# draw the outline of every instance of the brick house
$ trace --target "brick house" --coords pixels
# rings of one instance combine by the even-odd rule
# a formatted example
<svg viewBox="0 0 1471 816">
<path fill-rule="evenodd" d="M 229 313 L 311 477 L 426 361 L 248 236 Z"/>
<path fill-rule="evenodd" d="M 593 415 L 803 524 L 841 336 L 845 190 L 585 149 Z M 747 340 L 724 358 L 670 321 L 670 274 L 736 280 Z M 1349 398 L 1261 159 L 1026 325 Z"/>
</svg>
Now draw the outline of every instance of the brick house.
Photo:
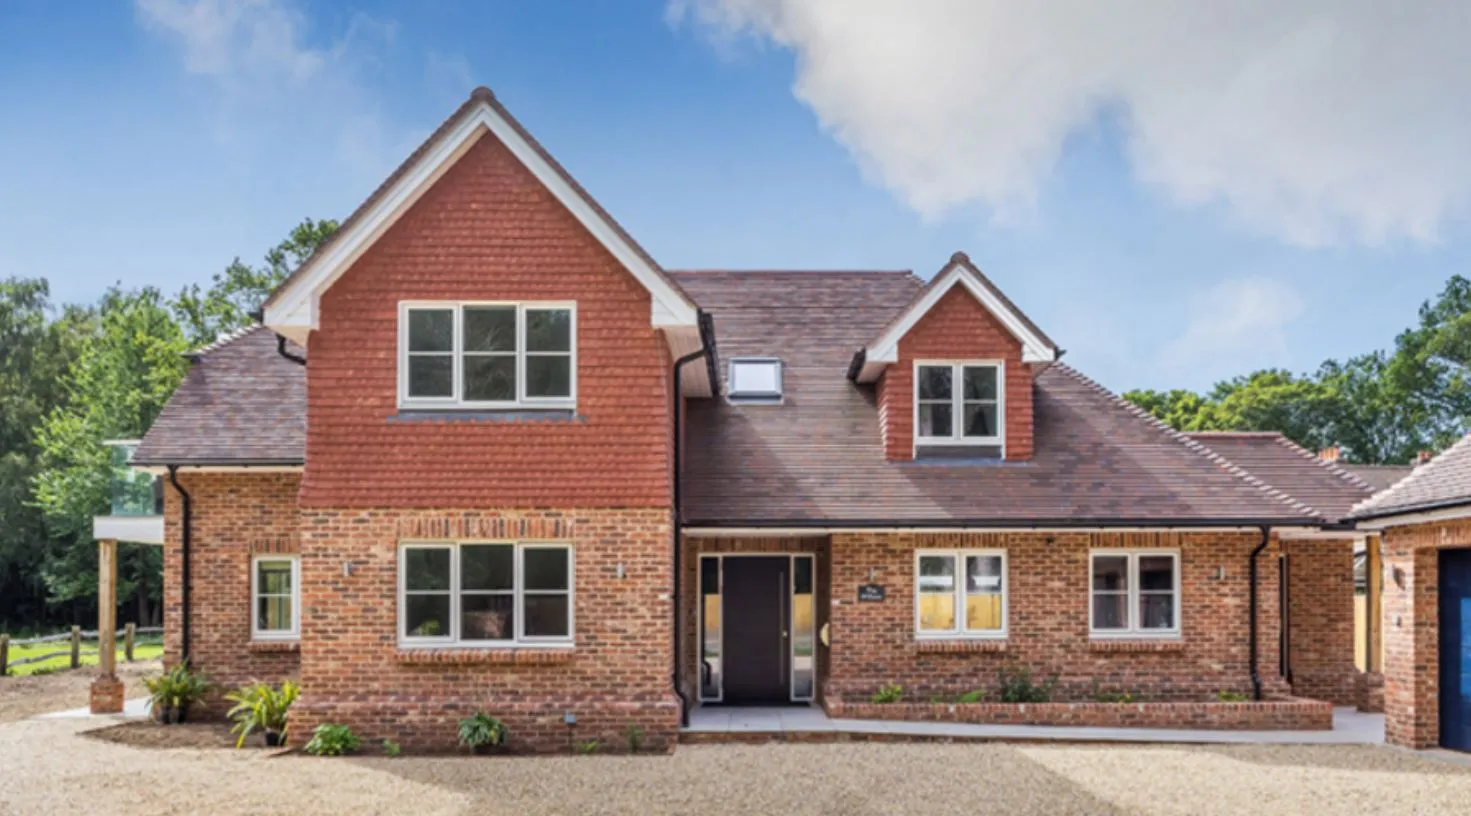
<svg viewBox="0 0 1471 816">
<path fill-rule="evenodd" d="M 453 743 L 455 721 L 481 707 L 508 721 L 518 746 L 549 751 L 638 724 L 653 745 L 669 746 L 687 712 L 704 705 L 811 702 L 835 710 L 895 683 L 912 699 L 994 687 L 1004 666 L 1056 677 L 1058 699 L 1085 702 L 1110 692 L 1164 702 L 1200 703 L 1228 691 L 1262 699 L 1294 694 L 1353 704 L 1353 531 L 1341 518 L 1374 491 L 1359 478 L 1272 435 L 1184 435 L 1170 430 L 1060 361 L 1063 351 L 960 252 L 926 283 L 909 272 L 672 271 L 661 268 L 484 89 L 478 89 L 270 298 L 257 325 L 196 352 L 190 374 L 131 458 L 165 482 L 166 662 L 184 659 L 222 685 L 297 675 L 304 691 L 292 718 L 294 740 L 320 722 L 346 722 L 365 735 L 428 748 Z"/>
<path fill-rule="evenodd" d="M 1387 742 L 1413 748 L 1442 747 L 1471 752 L 1471 437 L 1466 437 L 1390 488 L 1355 507 L 1352 514 L 1360 529 L 1377 532 L 1382 540 L 1382 562 L 1369 564 L 1370 594 L 1382 596 L 1383 668 L 1383 704 Z"/>
</svg>

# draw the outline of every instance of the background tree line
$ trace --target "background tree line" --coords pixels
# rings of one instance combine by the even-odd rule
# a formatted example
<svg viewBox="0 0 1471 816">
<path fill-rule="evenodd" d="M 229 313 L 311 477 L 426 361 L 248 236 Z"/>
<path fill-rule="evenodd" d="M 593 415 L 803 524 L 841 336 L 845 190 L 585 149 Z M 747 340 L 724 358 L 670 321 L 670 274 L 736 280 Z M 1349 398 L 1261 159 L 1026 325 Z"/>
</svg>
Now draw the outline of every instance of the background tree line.
<svg viewBox="0 0 1471 816">
<path fill-rule="evenodd" d="M 254 267 L 236 258 L 205 287 L 189 285 L 170 298 L 155 288 L 127 289 L 115 284 L 94 305 L 54 305 L 45 278 L 0 279 L 0 632 L 29 632 L 73 623 L 87 625 L 96 621 L 96 544 L 91 535 L 91 517 L 109 513 L 110 439 L 140 439 L 188 371 L 187 352 L 248 324 L 268 293 L 337 229 L 337 222 L 306 219 Z M 161 619 L 161 550 L 153 545 L 119 546 L 120 621 L 156 623 Z"/>
<path fill-rule="evenodd" d="M 1471 359 L 1471 282 L 1454 275 L 1436 298 L 1421 305 L 1417 323 L 1397 335 L 1392 350 L 1373 351 L 1344 360 L 1327 360 L 1314 372 L 1299 375 L 1280 369 L 1261 370 L 1218 383 L 1204 395 L 1186 390 L 1126 392 L 1124 396 L 1173 427 L 1183 431 L 1244 430 L 1278 431 L 1312 451 L 1339 444 L 1346 461 L 1365 464 L 1407 464 L 1421 451 L 1439 451 L 1466 433 L 1471 412 L 1471 384 L 1467 381 Z"/>
</svg>

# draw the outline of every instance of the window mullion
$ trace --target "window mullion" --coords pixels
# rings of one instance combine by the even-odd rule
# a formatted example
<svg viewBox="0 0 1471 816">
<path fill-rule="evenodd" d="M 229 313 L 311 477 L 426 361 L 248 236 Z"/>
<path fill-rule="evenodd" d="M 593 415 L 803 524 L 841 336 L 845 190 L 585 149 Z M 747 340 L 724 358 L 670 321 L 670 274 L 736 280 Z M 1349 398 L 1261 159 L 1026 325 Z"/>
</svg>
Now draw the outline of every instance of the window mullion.
<svg viewBox="0 0 1471 816">
<path fill-rule="evenodd" d="M 951 388 L 952 392 L 951 403 L 952 412 L 951 427 L 951 440 L 964 440 L 963 428 L 964 418 L 964 365 L 956 364 L 951 367 Z"/>
<path fill-rule="evenodd" d="M 526 395 L 525 365 L 527 344 L 526 340 L 526 311 L 523 305 L 517 305 L 516 310 L 516 342 L 514 352 L 515 357 L 516 387 L 515 399 L 519 403 L 525 402 Z"/>
<path fill-rule="evenodd" d="M 1126 573 L 1128 582 L 1129 631 L 1136 634 L 1140 632 L 1139 607 L 1140 602 L 1138 564 L 1138 553 L 1130 553 L 1128 556 Z"/>
<path fill-rule="evenodd" d="M 514 546 L 513 569 L 513 583 L 512 588 L 514 625 L 513 630 L 513 640 L 519 643 L 524 637 L 525 623 L 523 581 L 525 548 L 518 544 Z"/>
<path fill-rule="evenodd" d="M 453 318 L 452 345 L 451 351 L 452 383 L 452 391 L 455 402 L 463 402 L 463 346 L 463 306 L 457 306 L 452 310 Z"/>
<path fill-rule="evenodd" d="M 965 631 L 965 621 L 963 616 L 965 612 L 964 597 L 965 588 L 964 583 L 964 557 L 958 553 L 951 553 L 950 556 L 955 583 L 952 589 L 952 601 L 955 622 L 951 633 L 959 634 Z"/>
<path fill-rule="evenodd" d="M 452 556 L 449 560 L 450 564 L 450 578 L 449 619 L 451 635 L 451 639 L 458 643 L 461 639 L 461 625 L 460 621 L 461 611 L 460 584 L 460 560 L 461 548 L 457 545 L 448 548 Z"/>
</svg>

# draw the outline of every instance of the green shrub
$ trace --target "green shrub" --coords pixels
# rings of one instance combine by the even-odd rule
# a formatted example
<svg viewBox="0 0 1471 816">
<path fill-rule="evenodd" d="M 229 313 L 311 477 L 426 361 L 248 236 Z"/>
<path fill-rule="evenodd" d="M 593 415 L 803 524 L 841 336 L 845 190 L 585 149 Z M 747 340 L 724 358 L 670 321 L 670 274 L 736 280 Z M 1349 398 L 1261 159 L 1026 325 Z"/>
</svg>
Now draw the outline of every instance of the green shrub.
<svg viewBox="0 0 1471 816">
<path fill-rule="evenodd" d="M 508 735 L 508 730 L 502 722 L 484 711 L 478 711 L 473 715 L 460 721 L 458 730 L 459 742 L 473 750 L 504 744 Z"/>
<path fill-rule="evenodd" d="M 150 695 L 149 705 L 166 725 L 184 720 L 188 707 L 202 699 L 212 687 L 206 678 L 190 671 L 186 659 L 162 674 L 144 678 L 144 683 Z"/>
<path fill-rule="evenodd" d="M 987 694 L 986 690 L 982 689 L 977 689 L 961 694 L 957 697 L 957 703 L 964 704 L 972 704 L 982 702 Z"/>
<path fill-rule="evenodd" d="M 226 715 L 235 722 L 231 732 L 238 733 L 237 748 L 242 746 L 249 735 L 258 728 L 267 733 L 267 744 L 283 744 L 286 736 L 289 709 L 299 696 L 299 685 L 288 679 L 278 689 L 262 682 L 256 681 L 224 696 L 227 701 L 235 704 Z M 272 738 L 272 734 L 278 734 L 280 739 Z"/>
<path fill-rule="evenodd" d="M 871 701 L 876 704 L 886 704 L 897 703 L 901 701 L 903 696 L 903 690 L 900 685 L 891 683 L 886 685 L 881 688 L 872 696 Z"/>
<path fill-rule="evenodd" d="M 382 743 L 383 754 L 387 757 L 393 758 L 401 755 L 402 751 L 401 746 L 396 742 L 390 739 L 384 739 Z"/>
<path fill-rule="evenodd" d="M 1058 677 L 1054 675 L 1039 683 L 1033 683 L 1030 670 L 1025 667 L 1003 667 L 998 671 L 999 685 L 999 699 L 1005 703 L 1043 703 L 1050 702 Z"/>
<path fill-rule="evenodd" d="M 629 724 L 624 731 L 624 735 L 628 749 L 631 754 L 638 753 L 644 744 L 645 736 L 644 730 L 636 724 Z"/>
<path fill-rule="evenodd" d="M 1129 692 L 1121 692 L 1115 693 L 1102 691 L 1098 680 L 1095 678 L 1093 682 L 1092 692 L 1092 696 L 1095 702 L 1110 704 L 1128 704 L 1136 701 L 1136 695 Z"/>
<path fill-rule="evenodd" d="M 596 753 L 600 746 L 600 742 L 597 738 L 576 742 L 574 746 L 575 753 L 579 755 L 590 755 Z"/>
<path fill-rule="evenodd" d="M 312 739 L 302 748 L 306 753 L 316 756 L 340 756 L 357 752 L 362 744 L 359 738 L 347 725 L 325 723 L 316 727 Z"/>
<path fill-rule="evenodd" d="M 1240 692 L 1223 690 L 1217 693 L 1217 699 L 1222 702 L 1248 702 L 1252 700 L 1251 695 Z"/>
</svg>

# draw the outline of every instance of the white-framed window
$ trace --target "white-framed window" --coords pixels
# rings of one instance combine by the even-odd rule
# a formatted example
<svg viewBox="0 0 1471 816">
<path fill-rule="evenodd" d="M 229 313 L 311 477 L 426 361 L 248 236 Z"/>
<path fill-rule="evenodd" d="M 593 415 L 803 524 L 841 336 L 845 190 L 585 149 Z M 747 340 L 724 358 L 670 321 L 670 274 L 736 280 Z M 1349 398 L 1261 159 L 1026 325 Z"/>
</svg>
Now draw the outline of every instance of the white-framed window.
<svg viewBox="0 0 1471 816">
<path fill-rule="evenodd" d="M 1180 554 L 1176 550 L 1146 550 L 1132 551 L 1096 550 L 1090 552 L 1089 567 L 1090 594 L 1089 599 L 1090 634 L 1094 636 L 1171 637 L 1180 635 L 1181 595 Z"/>
<path fill-rule="evenodd" d="M 1005 637 L 1007 632 L 1008 581 L 1005 550 L 921 550 L 916 552 L 915 581 L 916 613 L 916 638 Z"/>
<path fill-rule="evenodd" d="M 1003 395 L 1004 367 L 1003 361 L 916 361 L 914 371 L 915 393 L 915 440 L 917 444 L 956 444 L 1003 445 L 1005 416 Z"/>
<path fill-rule="evenodd" d="M 256 555 L 251 559 L 252 640 L 297 640 L 300 632 L 300 558 L 295 555 Z"/>
<path fill-rule="evenodd" d="M 399 304 L 399 403 L 408 408 L 572 408 L 576 402 L 576 309 L 573 303 L 413 302 Z"/>
<path fill-rule="evenodd" d="M 437 646 L 572 645 L 574 629 L 574 578 L 573 547 L 565 544 L 464 541 L 402 543 L 399 550 L 398 611 L 399 642 L 407 646 Z"/>
<path fill-rule="evenodd" d="M 738 402 L 780 402 L 783 395 L 783 363 L 777 358 L 735 358 L 730 361 L 727 388 L 727 396 L 730 400 Z"/>
</svg>

